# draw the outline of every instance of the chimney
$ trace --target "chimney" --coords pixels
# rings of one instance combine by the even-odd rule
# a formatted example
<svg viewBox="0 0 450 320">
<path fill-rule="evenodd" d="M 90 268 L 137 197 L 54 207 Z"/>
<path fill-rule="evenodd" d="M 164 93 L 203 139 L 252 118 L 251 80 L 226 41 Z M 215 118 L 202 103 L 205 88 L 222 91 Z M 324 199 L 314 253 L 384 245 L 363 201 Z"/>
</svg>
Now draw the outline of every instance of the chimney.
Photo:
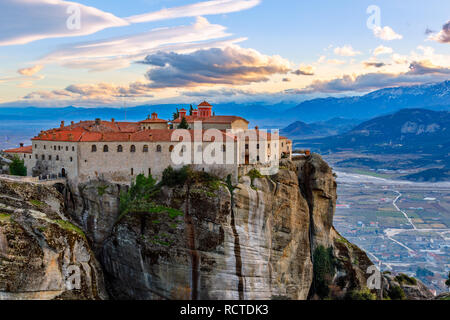
<svg viewBox="0 0 450 320">
<path fill-rule="evenodd" d="M 24 143 L 20 143 L 20 147 L 23 147 L 24 145 Z"/>
<path fill-rule="evenodd" d="M 112 123 L 115 123 L 115 119 L 113 117 L 111 120 Z"/>
<path fill-rule="evenodd" d="M 63 128 L 65 123 L 64 121 L 61 121 L 60 127 Z"/>
<path fill-rule="evenodd" d="M 95 120 L 95 124 L 98 125 L 100 125 L 101 121 L 101 119 L 100 118 L 96 118 Z"/>
<path fill-rule="evenodd" d="M 74 121 L 71 121 L 71 125 L 73 126 L 74 125 Z"/>
<path fill-rule="evenodd" d="M 185 119 L 186 115 L 186 111 L 187 112 L 184 108 L 180 110 L 179 111 L 179 119 L 182 119 L 184 117 Z"/>
<path fill-rule="evenodd" d="M 192 115 L 195 117 L 198 117 L 198 112 L 200 112 L 196 109 L 192 111 Z"/>
</svg>

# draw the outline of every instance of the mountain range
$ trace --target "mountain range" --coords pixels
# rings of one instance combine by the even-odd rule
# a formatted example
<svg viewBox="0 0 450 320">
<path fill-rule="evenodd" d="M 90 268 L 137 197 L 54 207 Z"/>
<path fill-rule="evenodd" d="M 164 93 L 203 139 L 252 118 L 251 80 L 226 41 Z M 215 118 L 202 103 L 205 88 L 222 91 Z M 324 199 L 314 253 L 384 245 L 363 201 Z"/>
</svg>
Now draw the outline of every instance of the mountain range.
<svg viewBox="0 0 450 320">
<path fill-rule="evenodd" d="M 450 80 L 444 82 L 420 85 L 381 89 L 362 96 L 358 96 L 338 98 L 322 98 L 305 101 L 299 104 L 291 103 L 268 104 L 263 102 L 257 103 L 216 103 L 210 101 L 214 106 L 215 114 L 234 115 L 244 117 L 255 125 L 271 127 L 276 126 L 285 126 L 295 121 L 300 121 L 307 123 L 328 121 L 335 118 L 363 120 L 394 112 L 404 108 L 421 108 L 433 110 L 449 110 L 450 102 Z M 115 108 L 109 107 L 87 108 L 69 106 L 64 108 L 10 107 L 3 103 L 0 107 L 0 120 L 59 120 L 74 121 L 97 118 L 107 119 L 112 118 L 119 120 L 141 120 L 150 113 L 157 112 L 161 118 L 171 118 L 176 108 L 189 108 L 189 104 L 176 104 L 144 105 L 126 108 Z"/>
</svg>

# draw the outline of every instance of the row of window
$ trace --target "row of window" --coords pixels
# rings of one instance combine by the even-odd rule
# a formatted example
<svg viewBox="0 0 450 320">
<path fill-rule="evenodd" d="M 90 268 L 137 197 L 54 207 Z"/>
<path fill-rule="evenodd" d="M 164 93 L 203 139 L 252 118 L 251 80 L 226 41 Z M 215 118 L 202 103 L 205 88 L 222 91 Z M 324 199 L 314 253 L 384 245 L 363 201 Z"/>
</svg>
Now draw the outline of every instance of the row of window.
<svg viewBox="0 0 450 320">
<path fill-rule="evenodd" d="M 56 151 L 58 150 L 59 151 L 64 150 L 64 147 L 62 146 L 50 146 L 50 149 L 54 148 L 52 149 Z M 69 151 L 69 146 L 65 146 L 65 151 Z M 43 145 L 43 149 L 46 150 L 47 148 L 47 146 L 45 145 Z M 75 151 L 75 147 L 73 146 L 71 147 L 72 151 Z M 35 149 L 38 149 L 38 145 L 36 143 L 35 145 Z"/>
<path fill-rule="evenodd" d="M 45 155 L 41 155 L 41 160 L 45 161 L 46 160 L 46 156 Z M 52 159 L 52 155 L 48 155 L 47 158 L 50 162 Z M 59 155 L 56 155 L 55 160 L 57 161 L 61 160 L 60 159 Z M 39 159 L 39 155 L 37 154 L 35 154 L 35 159 Z M 73 162 L 73 157 L 71 157 L 69 158 L 70 162 Z"/>
<path fill-rule="evenodd" d="M 144 144 L 142 152 L 149 152 L 149 146 Z M 131 145 L 130 148 L 130 152 L 134 153 L 135 151 L 136 153 L 136 147 L 135 145 Z M 97 152 L 97 147 L 96 145 L 92 145 L 91 148 L 91 152 Z M 109 148 L 108 145 L 104 145 L 103 148 L 103 152 L 109 152 Z M 123 152 L 123 146 L 121 145 L 120 144 L 117 148 L 117 152 Z M 156 152 L 161 152 L 162 150 L 162 149 L 161 145 L 157 145 L 156 150 Z M 169 151 L 171 151 L 173 150 L 173 146 L 170 146 Z"/>
</svg>

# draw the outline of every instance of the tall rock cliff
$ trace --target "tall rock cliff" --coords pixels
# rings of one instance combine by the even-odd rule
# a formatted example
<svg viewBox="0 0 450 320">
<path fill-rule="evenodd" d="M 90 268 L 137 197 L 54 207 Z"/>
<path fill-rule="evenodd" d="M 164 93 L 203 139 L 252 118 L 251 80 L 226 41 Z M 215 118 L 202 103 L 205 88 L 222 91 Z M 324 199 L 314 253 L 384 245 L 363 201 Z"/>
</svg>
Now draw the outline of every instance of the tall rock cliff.
<svg viewBox="0 0 450 320">
<path fill-rule="evenodd" d="M 342 299 L 364 292 L 367 282 L 367 270 L 372 264 L 364 252 L 339 235 L 333 227 L 333 218 L 336 202 L 336 181 L 331 169 L 317 154 L 294 161 L 282 160 L 279 174 L 264 177 L 256 172 L 240 178 L 238 185 L 216 179 L 187 181 L 171 186 L 160 186 L 152 201 L 170 210 L 135 210 L 120 215 L 120 193 L 128 191 L 129 186 L 112 184 L 104 181 L 94 181 L 78 185 L 60 185 L 56 188 L 38 184 L 13 181 L 7 178 L 0 178 L 0 299 L 104 299 L 108 297 L 114 299 Z M 69 270 L 74 265 L 82 272 L 78 290 L 68 282 Z M 410 284 L 405 292 L 420 296 Z M 385 281 L 385 290 L 397 284 Z"/>
<path fill-rule="evenodd" d="M 22 182 L 4 177 L 0 177 L 0 300 L 5 299 L 104 299 L 108 297 L 104 288 L 103 275 L 101 268 L 90 248 L 89 244 L 82 231 L 68 220 L 64 212 L 64 202 L 62 196 L 55 188 L 26 182 Z"/>
<path fill-rule="evenodd" d="M 293 162 L 283 160 L 279 174 L 269 177 L 241 177 L 240 183 L 232 187 L 220 182 L 213 186 L 203 183 L 186 184 L 174 188 L 164 187 L 159 197 L 159 203 L 181 210 L 182 215 L 174 217 L 167 214 L 131 213 L 124 217 L 113 229 L 109 238 L 104 242 L 100 256 L 112 297 L 120 299 L 302 299 L 318 297 L 315 288 L 314 252 L 320 247 L 331 249 L 335 258 L 333 269 L 326 276 L 332 297 L 344 297 L 348 291 L 361 289 L 366 283 L 366 268 L 372 264 L 363 252 L 343 239 L 332 226 L 336 197 L 336 183 L 330 167 L 316 154 L 306 159 Z"/>
</svg>

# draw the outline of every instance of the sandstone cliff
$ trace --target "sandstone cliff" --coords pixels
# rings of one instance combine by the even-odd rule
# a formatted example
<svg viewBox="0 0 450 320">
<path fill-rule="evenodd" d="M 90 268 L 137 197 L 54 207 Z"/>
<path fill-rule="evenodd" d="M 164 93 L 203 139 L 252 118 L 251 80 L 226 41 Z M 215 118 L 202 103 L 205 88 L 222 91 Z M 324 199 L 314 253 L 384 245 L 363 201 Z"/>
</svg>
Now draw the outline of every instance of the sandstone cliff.
<svg viewBox="0 0 450 320">
<path fill-rule="evenodd" d="M 107 295 L 104 287 L 102 271 L 82 231 L 70 222 L 64 214 L 63 199 L 61 195 L 55 188 L 30 183 L 26 183 L 2 177 L 0 181 L 0 299 L 106 299 Z"/>
<path fill-rule="evenodd" d="M 21 183 L 0 179 L 0 298 L 61 298 L 92 299 L 107 298 L 102 282 L 104 273 L 106 290 L 113 299 L 345 299 L 365 289 L 368 275 L 365 270 L 372 264 L 364 252 L 339 235 L 333 227 L 333 218 L 336 202 L 336 182 L 331 169 L 318 154 L 294 161 L 282 160 L 279 174 L 268 177 L 253 175 L 241 177 L 237 185 L 218 180 L 192 181 L 172 186 L 162 186 L 154 201 L 175 211 L 162 211 L 151 213 L 145 210 L 137 210 L 120 216 L 119 195 L 130 187 L 98 181 L 77 185 L 60 186 L 56 189 L 42 185 Z M 81 290 L 67 290 L 66 268 L 75 264 L 82 270 Z"/>
</svg>

